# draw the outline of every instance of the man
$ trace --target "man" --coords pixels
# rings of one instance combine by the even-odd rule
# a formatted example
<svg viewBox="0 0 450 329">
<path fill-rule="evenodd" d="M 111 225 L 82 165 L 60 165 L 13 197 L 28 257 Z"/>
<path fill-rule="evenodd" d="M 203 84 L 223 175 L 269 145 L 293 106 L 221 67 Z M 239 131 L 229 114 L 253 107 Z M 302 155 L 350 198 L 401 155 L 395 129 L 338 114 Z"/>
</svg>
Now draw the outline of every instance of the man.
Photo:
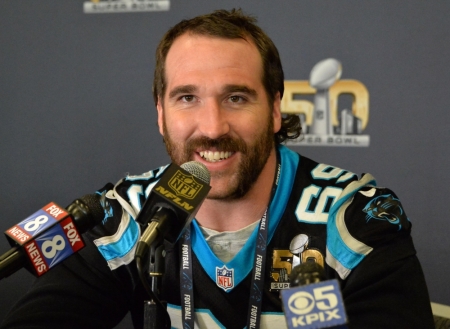
<svg viewBox="0 0 450 329">
<path fill-rule="evenodd" d="M 279 292 L 289 284 L 287 276 L 295 264 L 312 261 L 324 266 L 327 279 L 339 278 L 351 328 L 434 328 L 426 286 L 410 235 L 411 226 L 398 199 L 391 190 L 375 187 L 373 176 L 365 175 L 358 180 L 355 174 L 339 168 L 314 162 L 279 145 L 286 138 L 298 137 L 300 132 L 298 117 L 281 117 L 280 101 L 283 95 L 283 73 L 277 50 L 270 39 L 255 25 L 255 21 L 238 10 L 216 12 L 181 22 L 166 33 L 158 48 L 153 92 L 158 114 L 158 125 L 172 161 L 178 165 L 193 160 L 203 163 L 211 174 L 211 190 L 183 239 L 174 245 L 166 244 L 166 270 L 161 289 L 173 327 L 183 327 L 218 328 L 245 328 L 256 322 L 260 328 L 286 328 Z M 40 278 L 26 297 L 13 309 L 3 326 L 18 328 L 30 325 L 43 328 L 112 328 L 131 310 L 136 328 L 143 327 L 143 301 L 149 299 L 139 280 L 133 258 L 140 227 L 134 220 L 146 198 L 166 167 L 162 167 L 139 176 L 127 176 L 113 188 L 109 184 L 101 190 L 105 207 L 105 221 L 86 235 L 89 246 Z M 187 265 L 191 272 L 183 272 L 182 255 L 185 245 L 193 250 Z M 193 285 L 192 293 L 184 294 L 185 284 Z"/>
</svg>

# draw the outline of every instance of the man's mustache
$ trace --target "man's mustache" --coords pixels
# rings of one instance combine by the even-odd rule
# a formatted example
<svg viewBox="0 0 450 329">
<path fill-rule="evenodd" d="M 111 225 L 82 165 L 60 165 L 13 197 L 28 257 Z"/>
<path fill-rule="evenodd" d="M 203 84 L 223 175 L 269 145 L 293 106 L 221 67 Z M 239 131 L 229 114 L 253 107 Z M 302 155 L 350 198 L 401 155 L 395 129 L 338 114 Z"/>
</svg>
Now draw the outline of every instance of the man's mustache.
<svg viewBox="0 0 450 329">
<path fill-rule="evenodd" d="M 247 146 L 242 139 L 234 138 L 228 136 L 224 136 L 216 139 L 212 139 L 204 136 L 190 139 L 186 141 L 186 149 L 190 152 L 200 149 L 208 150 L 209 149 L 214 149 L 218 151 L 231 152 L 240 152 L 245 154 L 247 151 Z"/>
</svg>

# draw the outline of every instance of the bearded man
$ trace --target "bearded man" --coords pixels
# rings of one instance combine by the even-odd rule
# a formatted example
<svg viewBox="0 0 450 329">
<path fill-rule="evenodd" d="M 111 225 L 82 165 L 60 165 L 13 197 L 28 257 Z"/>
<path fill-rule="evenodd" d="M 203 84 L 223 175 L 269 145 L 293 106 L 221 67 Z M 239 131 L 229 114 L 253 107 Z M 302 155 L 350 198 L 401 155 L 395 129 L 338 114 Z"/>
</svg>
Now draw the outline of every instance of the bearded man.
<svg viewBox="0 0 450 329">
<path fill-rule="evenodd" d="M 166 301 L 172 328 L 286 328 L 279 291 L 290 286 L 288 276 L 296 264 L 314 262 L 323 267 L 326 279 L 339 279 L 350 326 L 356 328 L 434 328 L 425 280 L 410 235 L 411 225 L 398 199 L 391 190 L 376 187 L 374 178 L 367 174 L 361 177 L 338 167 L 317 163 L 290 150 L 281 143 L 288 138 L 297 138 L 300 134 L 300 122 L 297 116 L 282 117 L 280 105 L 284 89 L 284 76 L 278 52 L 272 41 L 255 23 L 255 19 L 238 10 L 220 11 L 182 21 L 165 34 L 157 49 L 153 93 L 158 115 L 158 125 L 171 159 L 177 166 L 189 161 L 196 161 L 206 166 L 211 176 L 211 189 L 182 240 L 165 244 L 165 272 L 161 287 L 161 299 Z M 143 302 L 149 298 L 138 277 L 133 255 L 142 229 L 135 220 L 152 188 L 168 167 L 164 166 L 138 176 L 127 176 L 114 186 L 108 185 L 100 191 L 105 207 L 105 221 L 86 235 L 87 247 L 38 280 L 30 292 L 14 308 L 3 324 L 4 328 L 91 328 L 113 328 L 130 310 L 135 328 L 143 328 Z M 184 248 L 192 249 L 191 258 L 182 257 Z M 395 212 L 396 222 L 385 220 L 391 211 Z M 191 293 L 184 294 L 188 284 Z"/>
</svg>

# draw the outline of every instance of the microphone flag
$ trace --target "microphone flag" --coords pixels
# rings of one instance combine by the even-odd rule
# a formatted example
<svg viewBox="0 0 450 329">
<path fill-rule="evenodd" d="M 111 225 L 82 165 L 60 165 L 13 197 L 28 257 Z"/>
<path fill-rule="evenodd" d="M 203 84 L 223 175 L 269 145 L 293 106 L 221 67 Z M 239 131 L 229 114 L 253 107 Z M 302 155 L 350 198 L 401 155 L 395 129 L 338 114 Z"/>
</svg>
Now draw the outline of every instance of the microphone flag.
<svg viewBox="0 0 450 329">
<path fill-rule="evenodd" d="M 18 246 L 25 251 L 30 262 L 26 267 L 29 271 L 37 276 L 41 276 L 53 267 L 65 259 L 85 246 L 70 214 L 62 207 L 53 202 L 51 202 L 24 220 L 4 232 L 11 246 Z"/>
<path fill-rule="evenodd" d="M 281 291 L 281 295 L 288 329 L 301 329 L 340 328 L 346 328 L 347 318 L 341 293 L 339 283 L 336 279 L 334 279 L 283 290 Z"/>
</svg>

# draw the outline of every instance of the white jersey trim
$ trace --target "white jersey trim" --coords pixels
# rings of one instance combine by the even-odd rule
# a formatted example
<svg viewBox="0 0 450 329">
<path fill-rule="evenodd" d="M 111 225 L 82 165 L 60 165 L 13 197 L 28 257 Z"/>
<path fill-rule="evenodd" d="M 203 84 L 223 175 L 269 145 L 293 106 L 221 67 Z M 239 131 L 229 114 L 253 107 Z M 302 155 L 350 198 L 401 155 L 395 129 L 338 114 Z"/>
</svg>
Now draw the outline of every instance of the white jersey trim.
<svg viewBox="0 0 450 329">
<path fill-rule="evenodd" d="M 195 328 L 204 329 L 226 329 L 214 316 L 208 309 L 195 309 Z M 263 312 L 261 316 L 260 329 L 271 329 L 275 328 L 280 329 L 287 329 L 286 319 L 283 313 L 265 313 Z M 171 319 L 171 328 L 181 329 L 183 328 L 182 321 L 182 316 L 181 307 L 173 304 L 168 304 L 167 310 Z"/>
</svg>

